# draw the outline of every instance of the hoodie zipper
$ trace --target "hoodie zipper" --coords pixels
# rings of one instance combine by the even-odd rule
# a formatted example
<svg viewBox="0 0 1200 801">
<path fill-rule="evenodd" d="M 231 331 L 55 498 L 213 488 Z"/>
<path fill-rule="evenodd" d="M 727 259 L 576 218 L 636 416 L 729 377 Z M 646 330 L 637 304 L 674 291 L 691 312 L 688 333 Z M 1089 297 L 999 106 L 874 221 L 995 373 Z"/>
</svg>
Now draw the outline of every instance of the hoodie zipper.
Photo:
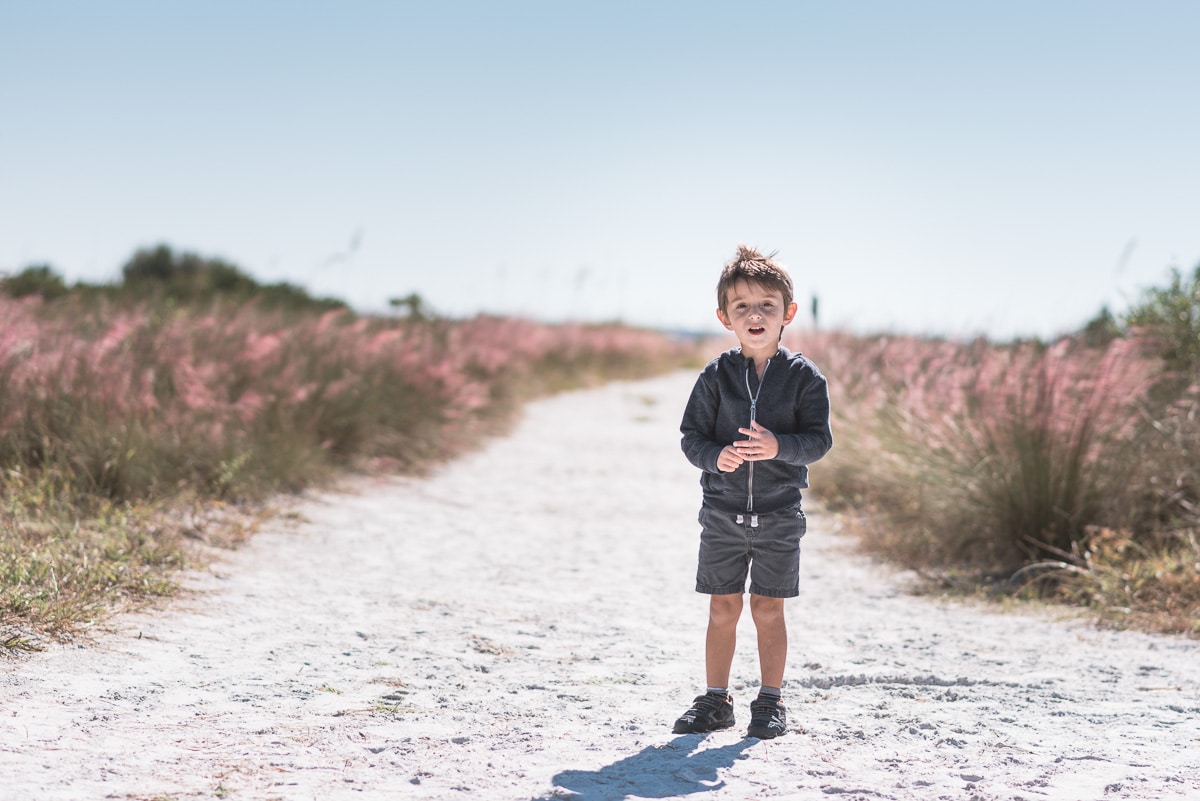
<svg viewBox="0 0 1200 801">
<path fill-rule="evenodd" d="M 753 360 L 748 360 L 745 376 L 746 389 L 750 400 L 750 413 L 751 429 L 756 419 L 757 402 L 765 380 L 765 376 L 770 364 L 770 359 L 765 363 L 763 372 L 759 379 L 757 390 L 752 393 L 750 387 L 749 375 L 753 364 Z M 754 510 L 753 501 L 754 463 L 748 461 L 747 505 L 745 511 L 751 515 L 751 528 L 757 528 L 757 515 L 753 514 Z"/>
</svg>

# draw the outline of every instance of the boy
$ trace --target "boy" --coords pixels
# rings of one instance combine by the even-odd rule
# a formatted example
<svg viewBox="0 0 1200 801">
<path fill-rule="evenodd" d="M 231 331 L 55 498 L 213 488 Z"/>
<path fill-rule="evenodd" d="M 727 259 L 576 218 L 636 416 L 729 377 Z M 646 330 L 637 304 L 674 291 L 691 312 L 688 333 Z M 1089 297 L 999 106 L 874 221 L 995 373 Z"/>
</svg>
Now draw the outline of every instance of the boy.
<svg viewBox="0 0 1200 801">
<path fill-rule="evenodd" d="M 762 688 L 752 704 L 748 736 L 767 739 L 787 733 L 786 709 L 780 697 L 788 646 L 783 599 L 798 596 L 800 540 L 806 529 L 800 491 L 808 487 L 808 464 L 818 460 L 832 447 L 827 382 L 813 362 L 780 346 L 783 329 L 797 313 L 791 278 L 781 264 L 742 244 L 733 260 L 725 265 L 717 285 L 718 319 L 741 343 L 707 364 L 694 386 L 681 423 L 682 448 L 688 459 L 702 471 L 701 533 L 696 590 L 711 595 L 705 654 L 708 689 L 675 724 L 674 733 L 706 732 L 734 726 L 734 712 L 728 686 L 746 580 L 749 576 L 750 607 L 757 634 Z"/>
</svg>

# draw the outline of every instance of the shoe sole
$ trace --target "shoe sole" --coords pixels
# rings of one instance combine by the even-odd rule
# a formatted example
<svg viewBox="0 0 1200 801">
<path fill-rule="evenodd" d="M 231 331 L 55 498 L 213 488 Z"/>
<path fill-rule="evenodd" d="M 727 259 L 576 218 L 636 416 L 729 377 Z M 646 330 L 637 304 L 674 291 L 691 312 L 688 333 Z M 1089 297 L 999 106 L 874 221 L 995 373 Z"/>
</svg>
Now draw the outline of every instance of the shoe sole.
<svg viewBox="0 0 1200 801">
<path fill-rule="evenodd" d="M 720 724 L 711 728 L 705 728 L 683 727 L 677 726 L 673 728 L 673 733 L 678 734 L 707 733 L 732 728 L 736 722 L 732 720 L 727 723 Z"/>
<path fill-rule="evenodd" d="M 786 731 L 779 733 L 772 732 L 768 730 L 759 730 L 749 729 L 747 732 L 747 737 L 761 739 L 774 739 L 787 733 Z"/>
</svg>

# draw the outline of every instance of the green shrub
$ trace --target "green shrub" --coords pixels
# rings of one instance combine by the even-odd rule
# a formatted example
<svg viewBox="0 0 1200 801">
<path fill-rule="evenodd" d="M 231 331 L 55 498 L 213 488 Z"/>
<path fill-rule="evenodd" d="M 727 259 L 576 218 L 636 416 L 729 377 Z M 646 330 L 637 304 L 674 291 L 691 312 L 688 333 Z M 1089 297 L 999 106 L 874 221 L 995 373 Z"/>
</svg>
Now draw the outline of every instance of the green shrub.
<svg viewBox="0 0 1200 801">
<path fill-rule="evenodd" d="M 51 300 L 63 296 L 69 291 L 61 277 L 48 265 L 31 265 L 14 275 L 0 280 L 0 289 L 10 297 L 17 298 L 37 295 L 47 300 Z"/>
<path fill-rule="evenodd" d="M 1169 285 L 1146 290 L 1140 300 L 1125 316 L 1126 325 L 1134 329 L 1142 329 L 1158 343 L 1169 370 L 1185 374 L 1193 381 L 1200 370 L 1200 265 L 1197 266 L 1189 279 L 1185 279 L 1178 268 L 1171 268 Z"/>
<path fill-rule="evenodd" d="M 216 298 L 241 301 L 257 298 L 265 307 L 319 311 L 347 308 L 344 302 L 329 298 L 314 298 L 302 289 L 286 282 L 262 285 L 233 264 L 218 258 L 203 257 L 189 252 L 176 253 L 164 243 L 154 247 L 138 250 L 122 268 L 122 282 L 119 294 L 141 299 L 168 300 L 185 304 L 211 301 Z"/>
</svg>

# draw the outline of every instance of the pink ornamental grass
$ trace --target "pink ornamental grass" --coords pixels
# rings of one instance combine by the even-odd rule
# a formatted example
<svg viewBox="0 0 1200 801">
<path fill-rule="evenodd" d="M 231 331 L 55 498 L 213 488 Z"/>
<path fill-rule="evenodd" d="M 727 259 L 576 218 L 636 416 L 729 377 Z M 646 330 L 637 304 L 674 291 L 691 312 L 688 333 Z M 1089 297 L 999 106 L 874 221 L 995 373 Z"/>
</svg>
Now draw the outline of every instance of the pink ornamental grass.
<svg viewBox="0 0 1200 801">
<path fill-rule="evenodd" d="M 803 344 L 830 376 L 838 446 L 830 456 L 831 490 L 845 501 L 878 509 L 891 530 L 880 534 L 894 550 L 908 552 L 910 562 L 923 561 L 934 551 L 940 559 L 1010 569 L 1031 558 L 1070 553 L 1090 525 L 1121 525 L 1126 517 L 1125 490 L 1134 466 L 1127 457 L 1142 424 L 1147 393 L 1159 367 L 1136 340 L 1117 340 L 1105 349 L 1089 348 L 1067 339 L 1047 347 L 1032 343 L 1000 347 L 982 340 L 964 344 L 900 336 L 858 340 L 833 333 L 807 337 Z"/>
<path fill-rule="evenodd" d="M 218 487 L 221 492 L 303 484 L 324 464 L 379 458 L 410 468 L 455 454 L 509 414 L 520 399 L 599 376 L 644 374 L 677 363 L 685 349 L 660 335 L 612 326 L 548 326 L 487 316 L 458 321 L 358 317 L 343 310 L 300 319 L 246 305 L 163 312 L 145 308 L 74 315 L 0 297 L 0 458 L 32 469 L 57 471 L 78 491 L 112 498 L 152 496 L 182 486 Z"/>
</svg>

